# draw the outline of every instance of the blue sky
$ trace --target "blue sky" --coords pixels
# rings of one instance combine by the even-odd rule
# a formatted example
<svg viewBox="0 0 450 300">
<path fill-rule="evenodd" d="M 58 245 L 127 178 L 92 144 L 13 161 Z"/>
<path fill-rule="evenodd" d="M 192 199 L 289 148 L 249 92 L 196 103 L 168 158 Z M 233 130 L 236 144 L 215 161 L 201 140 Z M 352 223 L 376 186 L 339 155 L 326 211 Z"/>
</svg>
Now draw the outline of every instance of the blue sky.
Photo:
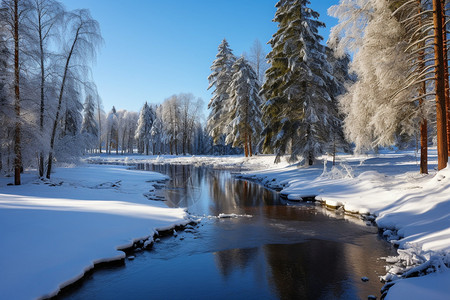
<svg viewBox="0 0 450 300">
<path fill-rule="evenodd" d="M 208 83 L 207 78 L 210 73 L 210 66 L 217 53 L 217 47 L 223 38 L 227 39 L 235 55 L 239 56 L 244 52 L 248 52 L 255 39 L 260 40 L 268 53 L 271 47 L 266 44 L 276 30 L 276 23 L 272 22 L 275 12 L 276 0 L 174 0 L 168 1 L 152 0 L 61 0 L 67 9 L 86 8 L 90 10 L 93 17 L 99 22 L 105 42 L 98 55 L 97 61 L 93 67 L 93 75 L 106 112 L 114 106 L 118 109 L 125 109 L 138 112 L 146 100 L 150 103 L 162 103 L 165 98 L 181 92 L 190 93 L 203 99 L 206 106 L 211 96 L 211 91 L 207 91 Z M 327 24 L 327 28 L 321 31 L 326 41 L 330 28 L 335 25 L 337 20 L 326 15 L 326 9 L 332 5 L 337 4 L 339 0 L 311 0 L 311 8 L 321 13 L 320 20 Z"/>
</svg>

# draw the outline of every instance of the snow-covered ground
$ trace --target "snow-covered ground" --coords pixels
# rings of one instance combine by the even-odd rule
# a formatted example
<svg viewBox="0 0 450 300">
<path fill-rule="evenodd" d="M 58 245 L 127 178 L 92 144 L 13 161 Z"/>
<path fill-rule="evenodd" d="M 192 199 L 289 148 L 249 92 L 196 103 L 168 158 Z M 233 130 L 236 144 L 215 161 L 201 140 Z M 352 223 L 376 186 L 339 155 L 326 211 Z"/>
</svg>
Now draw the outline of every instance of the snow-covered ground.
<svg viewBox="0 0 450 300">
<path fill-rule="evenodd" d="M 2 231 L 0 242 L 0 295 L 6 299 L 28 299 L 55 293 L 61 286 L 78 278 L 96 262 L 125 257 L 124 253 L 116 249 L 131 245 L 133 241 L 152 236 L 154 230 L 188 222 L 185 211 L 181 209 L 169 209 L 161 202 L 151 201 L 154 182 L 166 178 L 160 174 L 127 170 L 124 166 L 107 166 L 90 165 L 72 168 L 58 168 L 49 185 L 36 180 L 33 174 L 26 175 L 22 186 L 5 186 L 11 179 L 0 179 L 0 224 Z M 238 156 L 215 157 L 211 156 L 126 156 L 106 155 L 89 157 L 89 162 L 128 163 L 163 163 L 205 165 L 221 168 L 237 168 L 245 172 L 242 176 L 274 188 L 282 188 L 282 193 L 294 201 L 306 196 L 315 196 L 328 205 L 354 213 L 375 215 L 378 226 L 385 230 L 386 238 L 399 246 L 399 256 L 386 258 L 389 263 L 387 279 L 394 279 L 396 283 L 390 290 L 386 299 L 447 299 L 450 294 L 450 272 L 448 267 L 450 260 L 450 168 L 436 172 L 435 154 L 432 150 L 430 157 L 430 175 L 419 175 L 418 159 L 414 152 L 385 152 L 378 155 L 364 156 L 340 155 L 334 168 L 329 161 L 324 165 L 320 164 L 310 167 L 291 165 L 285 162 L 273 164 L 274 157 L 262 155 L 249 158 Z M 400 277 L 420 272 L 426 273 L 436 271 L 426 276 L 396 280 Z"/>
<path fill-rule="evenodd" d="M 38 181 L 35 174 L 24 174 L 22 186 L 6 186 L 12 179 L 4 178 L 0 179 L 0 299 L 33 299 L 47 295 L 53 295 L 63 286 L 79 278 L 96 263 L 125 258 L 125 252 L 117 250 L 129 247 L 137 240 L 151 238 L 156 230 L 188 223 L 186 212 L 182 209 L 167 208 L 163 202 L 151 201 L 155 182 L 167 178 L 157 173 L 129 170 L 122 166 L 82 166 L 71 168 L 58 168 L 52 178 L 51 182 Z"/>
</svg>

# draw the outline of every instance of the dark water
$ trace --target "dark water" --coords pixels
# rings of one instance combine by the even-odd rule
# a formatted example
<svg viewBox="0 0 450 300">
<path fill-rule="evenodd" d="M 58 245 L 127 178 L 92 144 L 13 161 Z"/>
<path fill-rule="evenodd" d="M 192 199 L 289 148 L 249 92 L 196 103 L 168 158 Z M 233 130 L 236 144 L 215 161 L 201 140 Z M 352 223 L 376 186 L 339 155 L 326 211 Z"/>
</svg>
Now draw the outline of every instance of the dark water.
<svg viewBox="0 0 450 300">
<path fill-rule="evenodd" d="M 139 169 L 152 170 L 169 175 L 172 179 L 163 192 L 170 207 L 187 207 L 191 214 L 202 219 L 199 225 L 174 237 L 166 238 L 155 244 L 153 250 L 136 253 L 136 259 L 127 261 L 125 267 L 97 271 L 79 289 L 63 297 L 69 299 L 367 299 L 368 294 L 380 297 L 381 284 L 377 275 L 384 275 L 384 262 L 380 257 L 393 255 L 394 251 L 387 242 L 380 240 L 375 227 L 367 226 L 356 218 L 341 216 L 313 204 L 299 204 L 289 203 L 279 198 L 277 193 L 267 190 L 256 184 L 234 179 L 229 172 L 188 166 L 140 165 Z M 233 218 L 216 218 L 220 213 L 240 215 Z M 361 277 L 369 277 L 369 282 L 362 282 Z"/>
</svg>

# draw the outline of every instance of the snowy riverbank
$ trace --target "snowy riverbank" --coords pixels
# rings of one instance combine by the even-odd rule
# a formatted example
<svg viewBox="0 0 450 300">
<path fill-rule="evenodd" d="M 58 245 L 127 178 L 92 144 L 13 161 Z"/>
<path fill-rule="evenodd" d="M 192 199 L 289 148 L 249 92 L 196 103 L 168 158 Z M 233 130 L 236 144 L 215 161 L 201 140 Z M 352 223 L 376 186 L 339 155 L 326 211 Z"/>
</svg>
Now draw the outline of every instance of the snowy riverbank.
<svg viewBox="0 0 450 300">
<path fill-rule="evenodd" d="M 151 238 L 156 230 L 188 223 L 186 212 L 182 209 L 167 208 L 163 202 L 150 201 L 157 181 L 167 179 L 164 175 L 158 173 L 129 170 L 122 166 L 83 166 L 72 168 L 58 168 L 49 183 L 37 180 L 35 174 L 24 174 L 22 186 L 6 186 L 12 179 L 0 178 L 0 225 L 1 229 L 0 246 L 0 299 L 32 299 L 55 294 L 62 287 L 80 278 L 97 263 L 123 259 L 126 253 L 118 250 L 132 246 L 136 240 Z"/>
</svg>

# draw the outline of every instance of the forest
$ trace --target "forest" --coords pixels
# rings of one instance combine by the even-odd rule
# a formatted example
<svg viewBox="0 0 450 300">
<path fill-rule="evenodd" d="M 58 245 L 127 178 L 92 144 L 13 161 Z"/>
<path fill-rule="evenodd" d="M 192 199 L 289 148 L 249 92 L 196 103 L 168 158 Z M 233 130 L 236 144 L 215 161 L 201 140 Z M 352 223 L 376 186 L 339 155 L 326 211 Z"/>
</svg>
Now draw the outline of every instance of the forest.
<svg viewBox="0 0 450 300">
<path fill-rule="evenodd" d="M 243 154 L 248 157 L 258 153 L 275 154 L 275 162 L 287 155 L 290 162 L 301 161 L 311 166 L 319 156 L 325 154 L 334 156 L 339 152 L 354 152 L 378 151 L 379 147 L 417 148 L 421 154 L 420 173 L 427 173 L 427 146 L 437 145 L 440 170 L 447 165 L 450 139 L 449 86 L 447 47 L 447 0 L 343 0 L 329 9 L 329 13 L 340 21 L 332 30 L 327 42 L 317 31 L 325 26 L 318 13 L 309 8 L 309 0 L 282 0 L 277 3 L 273 22 L 277 23 L 277 30 L 269 41 L 272 50 L 266 55 L 256 40 L 248 54 L 236 57 L 226 39 L 220 44 L 208 78 L 211 94 L 206 122 L 202 121 L 203 101 L 190 93 L 173 94 L 158 105 L 146 102 L 139 112 L 112 109 L 106 113 L 89 69 L 103 43 L 99 24 L 86 9 L 68 11 L 57 0 L 2 0 L 0 14 L 0 170 L 2 175 L 13 176 L 15 185 L 21 184 L 20 175 L 24 169 L 35 168 L 40 178 L 50 178 L 53 163 L 74 162 L 88 153 L 139 153 L 147 155 L 166 154 Z"/>
</svg>

